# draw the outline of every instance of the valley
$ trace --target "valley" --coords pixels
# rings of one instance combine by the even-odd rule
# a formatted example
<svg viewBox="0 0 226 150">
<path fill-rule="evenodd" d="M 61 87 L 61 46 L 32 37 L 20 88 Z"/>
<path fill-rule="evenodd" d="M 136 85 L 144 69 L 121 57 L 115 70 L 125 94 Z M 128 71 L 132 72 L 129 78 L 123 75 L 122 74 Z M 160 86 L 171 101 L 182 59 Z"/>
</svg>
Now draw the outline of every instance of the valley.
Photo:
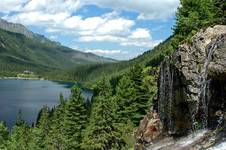
<svg viewBox="0 0 226 150">
<path fill-rule="evenodd" d="M 0 149 L 9 150 L 133 150 L 225 150 L 226 128 L 226 81 L 226 0 L 199 0 L 145 1 L 141 0 L 136 2 L 124 1 L 111 2 L 89 1 L 74 3 L 74 1 L 48 1 L 44 0 L 40 2 L 29 0 L 13 11 L 5 10 L 2 14 L 3 18 L 19 22 L 23 22 L 31 28 L 37 30 L 40 25 L 42 32 L 55 39 L 81 47 L 81 51 L 72 49 L 31 31 L 21 23 L 11 23 L 6 20 L 0 19 L 0 76 L 7 79 L 0 80 L 0 104 L 2 112 L 0 111 L 0 136 Z M 8 80 L 7 77 L 13 77 L 31 80 Z M 118 61 L 112 58 L 121 58 L 125 56 L 125 60 Z M 169 38 L 161 41 L 165 34 Z M 33 80 L 35 78 L 42 78 L 46 80 Z M 30 14 L 37 17 L 30 19 Z M 71 37 L 70 41 L 64 37 Z M 66 83 L 58 81 L 71 81 Z M 89 45 L 94 49 L 88 49 Z M 168 29 L 169 25 L 172 31 Z M 151 49 L 147 51 L 142 49 Z"/>
</svg>

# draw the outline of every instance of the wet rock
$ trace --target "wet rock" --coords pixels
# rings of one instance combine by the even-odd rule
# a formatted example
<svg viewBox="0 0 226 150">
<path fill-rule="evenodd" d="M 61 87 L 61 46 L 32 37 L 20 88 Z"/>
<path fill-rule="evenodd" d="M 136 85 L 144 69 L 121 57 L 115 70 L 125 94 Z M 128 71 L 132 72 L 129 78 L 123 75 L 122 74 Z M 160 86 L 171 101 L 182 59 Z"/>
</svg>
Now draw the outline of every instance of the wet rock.
<svg viewBox="0 0 226 150">
<path fill-rule="evenodd" d="M 197 33 L 193 38 L 191 44 L 186 43 L 180 46 L 178 50 L 170 57 L 165 59 L 161 66 L 159 81 L 159 86 L 157 102 L 158 113 L 163 123 L 164 130 L 173 135 L 181 135 L 189 133 L 193 128 L 194 122 L 200 121 L 203 126 L 211 126 L 214 122 L 214 115 L 217 110 L 221 110 L 226 112 L 226 100 L 225 102 L 226 94 L 226 26 L 221 26 L 219 25 L 212 28 L 208 28 Z"/>
</svg>

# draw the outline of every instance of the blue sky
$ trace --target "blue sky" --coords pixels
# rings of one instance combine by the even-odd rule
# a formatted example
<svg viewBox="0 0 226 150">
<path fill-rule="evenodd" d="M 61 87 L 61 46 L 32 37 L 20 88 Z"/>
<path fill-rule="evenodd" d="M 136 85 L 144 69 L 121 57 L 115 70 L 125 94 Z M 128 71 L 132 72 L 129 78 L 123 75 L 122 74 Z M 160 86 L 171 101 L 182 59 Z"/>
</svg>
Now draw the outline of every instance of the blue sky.
<svg viewBox="0 0 226 150">
<path fill-rule="evenodd" d="M 95 54 L 120 60 L 127 60 L 135 57 L 152 48 L 168 37 L 172 34 L 172 28 L 175 22 L 175 14 L 176 10 L 179 5 L 179 0 L 98 0 L 1 0 L 0 11 L 0 17 L 14 23 L 20 23 L 24 25 L 34 32 L 44 35 L 52 40 L 57 41 L 71 48 L 85 52 L 91 52 Z"/>
</svg>

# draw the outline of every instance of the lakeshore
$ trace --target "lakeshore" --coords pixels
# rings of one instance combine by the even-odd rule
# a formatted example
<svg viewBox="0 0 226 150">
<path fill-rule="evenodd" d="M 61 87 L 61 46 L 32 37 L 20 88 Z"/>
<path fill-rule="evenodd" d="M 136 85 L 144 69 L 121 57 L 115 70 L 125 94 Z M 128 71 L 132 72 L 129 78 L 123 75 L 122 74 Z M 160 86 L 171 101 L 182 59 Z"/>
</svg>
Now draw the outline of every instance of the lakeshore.
<svg viewBox="0 0 226 150">
<path fill-rule="evenodd" d="M 0 79 L 6 79 L 19 80 L 46 80 L 43 78 L 32 78 L 18 77 L 0 77 Z"/>
</svg>

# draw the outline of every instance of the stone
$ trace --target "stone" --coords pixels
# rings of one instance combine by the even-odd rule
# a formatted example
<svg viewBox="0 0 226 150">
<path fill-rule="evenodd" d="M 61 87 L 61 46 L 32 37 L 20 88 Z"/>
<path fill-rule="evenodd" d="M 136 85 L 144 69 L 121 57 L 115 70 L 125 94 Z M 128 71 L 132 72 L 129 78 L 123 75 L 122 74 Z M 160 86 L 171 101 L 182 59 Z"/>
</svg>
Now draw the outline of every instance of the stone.
<svg viewBox="0 0 226 150">
<path fill-rule="evenodd" d="M 135 136 L 138 142 L 139 140 L 140 144 L 152 143 L 151 142 L 153 141 L 162 134 L 162 132 L 163 126 L 161 121 L 158 115 L 155 111 L 151 110 L 144 118 L 145 119 L 141 120 L 139 127 L 135 133 Z"/>
<path fill-rule="evenodd" d="M 36 35 L 27 29 L 26 28 L 26 27 L 21 24 L 15 24 L 8 22 L 7 21 L 0 18 L 0 29 L 1 29 L 12 32 L 22 34 L 29 38 L 32 38 Z"/>
<path fill-rule="evenodd" d="M 226 26 L 222 25 L 219 25 L 207 28 L 206 30 L 202 30 L 195 35 L 192 39 L 192 44 L 185 43 L 179 46 L 179 49 L 171 56 L 162 61 L 159 79 L 158 95 L 156 103 L 158 114 L 163 123 L 164 130 L 173 135 L 183 135 L 188 133 L 193 129 L 193 125 L 197 120 L 201 120 L 203 125 L 210 127 L 214 124 L 214 113 L 218 110 L 226 111 L 226 64 Z"/>
</svg>

